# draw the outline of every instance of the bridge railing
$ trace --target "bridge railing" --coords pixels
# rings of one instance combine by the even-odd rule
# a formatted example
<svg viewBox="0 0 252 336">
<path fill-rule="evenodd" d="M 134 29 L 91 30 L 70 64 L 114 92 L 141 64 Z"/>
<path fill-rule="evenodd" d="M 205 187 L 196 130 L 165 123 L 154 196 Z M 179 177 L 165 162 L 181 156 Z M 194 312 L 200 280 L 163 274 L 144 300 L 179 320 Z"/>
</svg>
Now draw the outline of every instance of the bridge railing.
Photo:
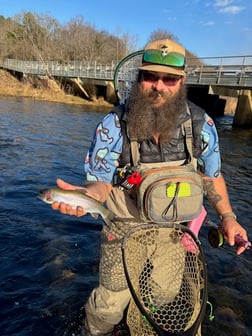
<svg viewBox="0 0 252 336">
<path fill-rule="evenodd" d="M 243 87 L 252 87 L 252 55 L 245 56 L 238 56 L 216 57 L 198 58 L 192 59 L 188 59 L 188 64 L 190 64 L 186 68 L 188 82 L 191 84 L 214 85 L 223 85 Z M 194 63 L 197 62 L 197 65 Z"/>
<path fill-rule="evenodd" d="M 0 62 L 0 67 L 15 71 L 21 72 L 26 74 L 47 75 L 59 77 L 70 77 L 75 78 L 77 77 L 112 80 L 114 75 L 114 71 L 118 62 L 113 61 L 109 64 L 105 65 L 100 64 L 96 62 L 87 62 L 75 61 L 67 63 L 60 63 L 56 61 L 41 62 L 33 61 L 27 61 L 11 59 L 5 59 Z"/>
<path fill-rule="evenodd" d="M 223 85 L 237 87 L 243 87 L 252 88 L 252 55 L 248 55 L 246 56 L 210 57 L 204 58 L 188 58 L 186 67 L 187 79 L 187 83 L 194 85 Z M 95 62 L 89 62 L 75 61 L 67 63 L 62 63 L 55 61 L 44 62 L 30 61 L 26 61 L 11 59 L 0 60 L 0 67 L 27 74 L 46 75 L 57 77 L 83 78 L 92 79 L 113 80 L 114 72 L 118 62 L 112 61 L 110 64 L 102 65 Z"/>
</svg>

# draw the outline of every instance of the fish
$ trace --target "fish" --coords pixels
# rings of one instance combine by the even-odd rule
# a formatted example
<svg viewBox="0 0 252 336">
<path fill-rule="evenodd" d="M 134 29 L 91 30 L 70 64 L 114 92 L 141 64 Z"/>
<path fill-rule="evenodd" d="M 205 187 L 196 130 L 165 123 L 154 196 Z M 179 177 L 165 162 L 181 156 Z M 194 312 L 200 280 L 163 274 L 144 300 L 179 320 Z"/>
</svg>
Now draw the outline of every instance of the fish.
<svg viewBox="0 0 252 336">
<path fill-rule="evenodd" d="M 51 204 L 54 202 L 63 202 L 70 205 L 74 210 L 79 206 L 83 208 L 86 212 L 91 214 L 94 218 L 98 219 L 99 215 L 103 218 L 103 220 L 106 224 L 106 225 L 110 226 L 111 222 L 114 218 L 114 214 L 108 209 L 103 206 L 102 203 L 87 195 L 85 190 L 80 189 L 74 190 L 64 190 L 56 187 L 54 188 L 48 188 L 39 192 L 38 198 L 46 203 Z"/>
</svg>

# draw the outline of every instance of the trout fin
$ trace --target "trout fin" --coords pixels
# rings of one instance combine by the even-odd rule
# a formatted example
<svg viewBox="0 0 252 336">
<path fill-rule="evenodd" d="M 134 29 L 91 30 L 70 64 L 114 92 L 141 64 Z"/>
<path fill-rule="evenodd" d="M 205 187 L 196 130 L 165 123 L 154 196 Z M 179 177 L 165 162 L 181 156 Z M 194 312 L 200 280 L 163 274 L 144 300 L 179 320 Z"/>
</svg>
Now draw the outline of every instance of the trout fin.
<svg viewBox="0 0 252 336">
<path fill-rule="evenodd" d="M 98 219 L 99 217 L 99 213 L 92 213 L 94 212 L 90 213 L 93 218 Z"/>
<path fill-rule="evenodd" d="M 90 213 L 93 218 L 98 219 L 100 215 L 107 226 L 110 226 L 111 225 L 111 221 L 114 219 L 115 215 L 109 210 L 107 210 L 106 213 L 100 214 L 102 213 L 96 213 L 94 212 Z"/>
<path fill-rule="evenodd" d="M 114 213 L 112 211 L 108 210 L 103 218 L 103 220 L 108 227 L 112 226 L 111 225 L 111 222 L 115 217 Z"/>
</svg>

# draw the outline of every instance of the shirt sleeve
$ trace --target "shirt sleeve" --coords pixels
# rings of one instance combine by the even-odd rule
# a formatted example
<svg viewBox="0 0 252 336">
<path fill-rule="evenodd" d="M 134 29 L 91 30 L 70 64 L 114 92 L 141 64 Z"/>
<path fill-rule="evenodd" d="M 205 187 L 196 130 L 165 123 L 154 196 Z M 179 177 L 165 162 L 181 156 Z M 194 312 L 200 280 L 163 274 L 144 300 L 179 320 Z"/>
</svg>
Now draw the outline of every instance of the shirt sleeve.
<svg viewBox="0 0 252 336">
<path fill-rule="evenodd" d="M 221 159 L 219 147 L 219 139 L 216 127 L 213 120 L 205 113 L 205 121 L 203 125 L 201 133 L 202 147 L 202 151 L 198 159 L 198 165 L 199 169 L 205 176 L 212 177 L 217 177 L 221 175 Z"/>
<path fill-rule="evenodd" d="M 86 156 L 84 166 L 84 170 L 86 174 L 86 179 L 89 181 L 102 181 L 108 183 L 112 183 L 115 170 L 118 165 L 118 160 L 122 151 L 122 139 L 120 123 L 119 119 L 116 113 L 111 112 L 98 124 L 95 130 L 91 144 Z"/>
</svg>

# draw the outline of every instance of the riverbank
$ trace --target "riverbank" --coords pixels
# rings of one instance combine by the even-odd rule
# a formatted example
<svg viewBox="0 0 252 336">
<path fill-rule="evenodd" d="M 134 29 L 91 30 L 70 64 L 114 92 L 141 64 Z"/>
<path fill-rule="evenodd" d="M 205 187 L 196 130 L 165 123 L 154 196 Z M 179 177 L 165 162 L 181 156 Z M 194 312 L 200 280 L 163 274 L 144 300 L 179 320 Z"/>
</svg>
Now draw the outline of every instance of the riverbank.
<svg viewBox="0 0 252 336">
<path fill-rule="evenodd" d="M 72 104 L 80 105 L 91 110 L 103 112 L 108 112 L 113 108 L 113 104 L 106 102 L 103 97 L 100 97 L 91 101 L 86 100 L 83 98 L 65 93 L 59 86 L 56 82 L 47 78 L 46 80 L 41 78 L 35 81 L 31 81 L 29 78 L 24 81 L 20 81 L 15 77 L 8 72 L 0 68 L 0 95 L 4 96 L 25 97 L 30 98 L 41 101 L 53 102 L 57 103 Z"/>
</svg>

